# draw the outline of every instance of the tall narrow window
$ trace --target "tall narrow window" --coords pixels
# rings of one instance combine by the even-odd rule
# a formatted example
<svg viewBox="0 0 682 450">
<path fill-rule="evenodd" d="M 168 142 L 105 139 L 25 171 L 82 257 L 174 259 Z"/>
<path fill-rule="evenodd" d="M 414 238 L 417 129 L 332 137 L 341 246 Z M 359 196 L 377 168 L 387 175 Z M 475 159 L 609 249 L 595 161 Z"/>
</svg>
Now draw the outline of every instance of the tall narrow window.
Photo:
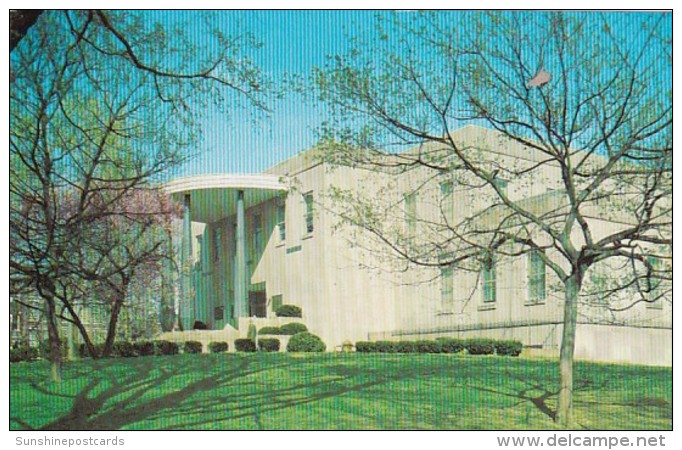
<svg viewBox="0 0 682 450">
<path fill-rule="evenodd" d="M 220 224 L 213 226 L 213 234 L 212 238 L 213 244 L 213 257 L 214 261 L 219 261 L 221 258 L 221 254 L 223 246 L 222 243 L 222 230 Z"/>
<path fill-rule="evenodd" d="M 286 215 L 285 202 L 283 201 L 277 205 L 277 222 L 279 233 L 279 238 L 282 243 L 286 240 L 286 224 L 285 219 Z"/>
<path fill-rule="evenodd" d="M 608 300 L 607 296 L 608 285 L 607 278 L 605 272 L 604 266 L 596 265 L 598 266 L 593 266 L 594 270 L 593 274 L 591 279 L 593 284 L 592 291 L 593 289 L 593 303 L 598 306 L 603 306 L 608 305 Z"/>
<path fill-rule="evenodd" d="M 661 263 L 660 259 L 649 256 L 647 260 L 651 268 L 647 275 L 645 286 L 648 286 L 649 296 L 650 302 L 646 303 L 649 309 L 662 309 L 663 305 L 662 293 L 661 282 Z"/>
<path fill-rule="evenodd" d="M 405 222 L 405 232 L 409 238 L 413 238 L 416 234 L 416 222 L 417 210 L 416 199 L 417 195 L 416 192 L 404 195 L 404 210 L 405 214 L 404 218 Z"/>
<path fill-rule="evenodd" d="M 304 194 L 305 212 L 305 217 L 306 233 L 311 234 L 314 230 L 314 213 L 313 196 L 312 191 L 308 193 Z"/>
<path fill-rule="evenodd" d="M 452 312 L 453 308 L 454 301 L 453 278 L 453 268 L 449 266 L 440 268 L 440 280 L 441 284 L 440 288 L 441 296 L 441 308 L 442 312 Z"/>
<path fill-rule="evenodd" d="M 529 289 L 528 293 L 529 297 L 529 302 L 534 303 L 540 303 L 544 301 L 546 297 L 546 267 L 541 255 L 538 251 L 534 251 L 528 254 L 528 283 Z"/>
<path fill-rule="evenodd" d="M 263 231 L 262 214 L 254 214 L 254 250 L 259 253 L 262 248 L 263 242 Z"/>
<path fill-rule="evenodd" d="M 483 286 L 483 303 L 492 303 L 496 301 L 496 266 L 494 261 L 490 261 L 484 264 L 483 273 L 483 278 L 482 282 Z"/>
<path fill-rule="evenodd" d="M 281 293 L 277 295 L 273 295 L 271 298 L 271 308 L 274 313 L 278 308 L 282 306 L 283 302 Z"/>
<path fill-rule="evenodd" d="M 216 321 L 220 321 L 224 320 L 224 306 L 215 306 L 214 309 L 214 320 Z"/>
<path fill-rule="evenodd" d="M 445 181 L 440 184 L 441 200 L 441 209 L 444 216 L 449 220 L 452 214 L 453 208 L 453 195 L 452 197 L 453 189 L 453 185 L 452 181 Z"/>
</svg>

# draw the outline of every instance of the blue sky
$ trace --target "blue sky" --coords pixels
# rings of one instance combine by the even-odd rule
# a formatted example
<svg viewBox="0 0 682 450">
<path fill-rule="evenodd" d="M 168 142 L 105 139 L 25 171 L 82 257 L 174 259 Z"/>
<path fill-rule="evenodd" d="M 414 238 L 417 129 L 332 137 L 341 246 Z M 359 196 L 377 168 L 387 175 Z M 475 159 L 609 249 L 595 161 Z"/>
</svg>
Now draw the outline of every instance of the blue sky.
<svg viewBox="0 0 682 450">
<path fill-rule="evenodd" d="M 315 130 L 321 123 L 325 114 L 319 106 L 314 106 L 295 93 L 289 93 L 282 99 L 269 102 L 272 112 L 266 116 L 254 114 L 247 109 L 233 109 L 228 106 L 225 114 L 212 109 L 206 109 L 202 124 L 204 138 L 198 150 L 199 155 L 180 172 L 186 175 L 192 175 L 208 173 L 257 173 L 315 144 Z M 220 26 L 232 32 L 250 31 L 264 46 L 249 54 L 263 72 L 277 81 L 291 74 L 308 75 L 313 67 L 323 65 L 328 55 L 344 53 L 349 49 L 349 37 L 361 29 L 370 30 L 375 11 L 218 11 Z"/>
<path fill-rule="evenodd" d="M 246 108 L 232 108 L 228 102 L 225 114 L 211 108 L 206 109 L 201 124 L 204 138 L 197 149 L 197 156 L 180 171 L 179 175 L 194 175 L 212 173 L 257 173 L 314 145 L 316 141 L 316 128 L 320 126 L 325 117 L 324 109 L 294 93 L 287 93 L 284 99 L 269 102 L 272 112 L 266 116 L 254 114 Z M 372 37 L 375 32 L 375 15 L 391 13 L 371 11 L 220 11 L 208 13 L 227 34 L 251 33 L 263 46 L 247 54 L 267 76 L 278 82 L 293 74 L 307 76 L 315 66 L 322 66 L 330 55 L 346 53 L 350 48 L 350 36 Z M 637 40 L 637 14 L 607 13 L 608 20 L 618 35 L 624 39 Z M 186 19 L 191 25 L 194 12 L 159 12 L 152 15 L 151 20 L 178 20 Z M 190 27 L 186 31 L 191 35 L 202 36 L 202 29 Z M 670 26 L 673 20 L 667 20 L 664 26 Z M 443 12 L 444 21 L 448 14 L 459 14 Z"/>
</svg>

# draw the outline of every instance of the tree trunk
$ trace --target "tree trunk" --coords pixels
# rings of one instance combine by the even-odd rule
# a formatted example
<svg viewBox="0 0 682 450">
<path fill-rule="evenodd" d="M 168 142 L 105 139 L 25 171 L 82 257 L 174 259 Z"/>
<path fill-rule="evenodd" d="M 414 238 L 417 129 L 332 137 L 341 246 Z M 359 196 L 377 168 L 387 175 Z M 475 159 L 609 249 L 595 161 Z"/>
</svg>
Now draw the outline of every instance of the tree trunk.
<svg viewBox="0 0 682 450">
<path fill-rule="evenodd" d="M 113 305 L 112 306 L 109 324 L 107 334 L 103 351 L 101 357 L 109 357 L 112 351 L 116 335 L 118 319 L 121 311 L 122 306 L 126 296 L 127 288 L 125 288 L 118 292 Z M 129 281 L 125 281 L 126 287 L 128 282 Z"/>
<path fill-rule="evenodd" d="M 46 298 L 47 314 L 47 325 L 50 348 L 51 372 L 51 377 L 53 382 L 60 382 L 62 378 L 62 364 L 61 345 L 56 315 L 56 309 L 54 297 Z"/>
<path fill-rule="evenodd" d="M 72 304 L 71 304 L 63 300 L 64 305 L 73 319 L 73 323 L 78 330 L 83 340 L 88 352 L 92 358 L 96 358 L 100 355 L 98 355 L 96 353 L 95 347 L 85 327 L 80 318 L 74 309 Z"/>
<path fill-rule="evenodd" d="M 575 342 L 577 318 L 578 295 L 580 290 L 581 282 L 581 276 L 577 273 L 573 273 L 565 283 L 565 295 L 564 316 L 562 338 L 560 353 L 560 366 L 561 386 L 559 394 L 559 400 L 556 420 L 559 425 L 564 428 L 574 428 L 573 405 L 573 381 L 574 369 L 573 365 L 574 359 Z"/>
</svg>

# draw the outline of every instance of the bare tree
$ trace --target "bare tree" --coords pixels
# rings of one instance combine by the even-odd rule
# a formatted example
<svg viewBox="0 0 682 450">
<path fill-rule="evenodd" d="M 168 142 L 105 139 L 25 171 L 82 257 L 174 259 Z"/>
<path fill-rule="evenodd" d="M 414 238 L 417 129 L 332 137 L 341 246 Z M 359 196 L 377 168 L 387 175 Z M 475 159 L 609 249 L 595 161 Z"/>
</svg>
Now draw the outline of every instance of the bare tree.
<svg viewBox="0 0 682 450">
<path fill-rule="evenodd" d="M 106 347 L 110 351 L 116 331 L 116 322 L 129 285 L 138 267 L 165 252 L 158 234 L 150 240 L 158 222 L 154 218 L 165 214 L 157 200 L 147 196 L 149 203 L 127 208 L 161 181 L 168 172 L 186 160 L 197 135 L 194 123 L 197 110 L 205 103 L 244 98 L 250 104 L 262 109 L 261 76 L 241 51 L 252 44 L 207 30 L 206 36 L 216 36 L 218 50 L 193 54 L 190 41 L 173 39 L 161 26 L 150 27 L 144 14 L 92 11 L 44 12 L 11 54 L 10 179 L 10 276 L 13 291 L 33 290 L 44 302 L 53 363 L 52 379 L 60 379 L 61 358 L 58 322 L 60 318 L 72 321 L 89 341 L 71 301 L 92 295 L 92 285 L 111 295 L 111 311 Z"/>
<path fill-rule="evenodd" d="M 387 173 L 386 194 L 373 192 L 372 199 L 341 190 L 334 193 L 343 220 L 363 230 L 363 237 L 383 244 L 383 254 L 403 263 L 403 271 L 415 266 L 442 267 L 479 272 L 498 258 L 532 253 L 555 275 L 563 292 L 563 328 L 559 360 L 561 383 L 556 419 L 564 428 L 573 426 L 573 362 L 579 299 L 585 295 L 624 299 L 614 294 L 628 289 L 627 301 L 654 302 L 667 296 L 660 283 L 671 280 L 672 199 L 671 17 L 667 14 L 536 13 L 404 13 L 380 24 L 378 41 L 358 45 L 346 56 L 339 55 L 314 74 L 315 93 L 334 113 L 320 144 L 329 162 Z M 403 226 L 403 218 L 412 214 L 402 198 L 390 194 L 400 176 L 415 179 L 408 192 L 426 191 L 444 180 L 463 193 L 457 211 L 445 211 L 443 203 L 434 202 L 438 215 L 412 218 L 413 226 Z M 594 292 L 584 290 L 586 276 L 602 263 L 620 268 L 610 287 Z M 483 126 L 495 131 L 481 134 L 459 128 L 467 124 Z"/>
</svg>

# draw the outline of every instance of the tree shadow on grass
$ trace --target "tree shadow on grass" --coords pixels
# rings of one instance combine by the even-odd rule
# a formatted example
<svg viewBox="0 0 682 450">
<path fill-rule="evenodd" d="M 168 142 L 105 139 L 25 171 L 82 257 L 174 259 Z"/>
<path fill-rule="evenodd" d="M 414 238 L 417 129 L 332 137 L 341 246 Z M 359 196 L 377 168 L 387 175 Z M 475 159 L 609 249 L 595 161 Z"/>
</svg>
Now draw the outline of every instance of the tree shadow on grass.
<svg viewBox="0 0 682 450">
<path fill-rule="evenodd" d="M 181 409 L 173 412 L 172 416 L 187 418 L 180 424 L 158 429 L 196 428 L 200 429 L 217 423 L 249 418 L 253 418 L 256 429 L 266 429 L 262 422 L 262 416 L 280 410 L 303 406 L 351 393 L 363 392 L 395 381 L 418 378 L 436 373 L 434 368 L 426 367 L 414 370 L 404 371 L 398 368 L 379 370 L 351 367 L 341 364 L 324 366 L 326 377 L 320 380 L 304 380 L 284 387 L 275 383 L 269 386 L 261 386 L 249 393 L 232 393 L 214 396 L 207 401 L 196 399 L 188 403 Z M 199 410 L 212 412 L 194 420 L 189 417 Z M 373 417 L 365 416 L 365 422 L 371 421 Z M 354 410 L 354 415 L 363 415 Z M 256 384 L 252 381 L 248 384 Z"/>
<path fill-rule="evenodd" d="M 215 366 L 208 367 L 209 359 L 205 359 L 202 364 L 197 364 L 200 359 L 178 359 L 171 364 L 159 365 L 160 358 L 147 357 L 126 361 L 129 372 L 124 374 L 100 372 L 90 375 L 88 384 L 75 395 L 64 394 L 33 382 L 30 383 L 33 389 L 47 396 L 72 398 L 72 405 L 68 413 L 39 428 L 43 430 L 116 430 L 167 410 L 201 392 L 209 392 L 218 385 L 240 377 L 248 376 L 262 369 L 249 369 L 247 358 L 242 358 L 238 365 L 223 372 L 203 377 L 193 377 L 206 369 L 215 370 Z M 153 389 L 162 389 L 174 377 L 185 377 L 191 380 L 177 390 L 154 397 Z M 32 429 L 22 418 L 14 417 L 10 419 L 25 429 Z M 115 362 L 121 364 L 120 359 Z"/>
<path fill-rule="evenodd" d="M 224 361 L 230 362 L 231 366 L 217 367 L 217 358 L 166 358 L 162 365 L 159 358 L 149 357 L 126 361 L 126 374 L 103 370 L 94 372 L 86 386 L 73 395 L 32 382 L 32 388 L 46 396 L 72 398 L 69 412 L 38 428 L 44 430 L 116 430 L 126 427 L 139 428 L 147 423 L 154 423 L 153 429 L 197 429 L 214 428 L 235 419 L 252 418 L 254 429 L 265 429 L 261 416 L 275 411 L 309 404 L 352 392 L 358 392 L 397 380 L 420 377 L 436 371 L 427 367 L 412 371 L 401 371 L 396 368 L 385 370 L 365 370 L 303 358 L 280 358 L 261 361 L 256 357 L 226 355 Z M 268 379 L 266 372 L 276 370 L 291 371 L 306 363 L 319 364 L 325 376 L 320 379 L 289 377 L 283 385 L 276 379 Z M 11 420 L 23 429 L 33 429 L 26 421 L 14 416 Z M 257 380 L 262 374 L 266 381 Z M 177 389 L 172 388 L 174 383 L 179 384 Z"/>
<path fill-rule="evenodd" d="M 542 380 L 536 376 L 523 377 L 510 371 L 506 371 L 505 375 L 509 380 L 513 380 L 522 386 L 516 389 L 510 388 L 505 390 L 499 389 L 494 389 L 487 386 L 478 386 L 467 382 L 465 386 L 479 391 L 520 400 L 514 406 L 523 403 L 529 403 L 542 413 L 553 421 L 556 420 L 557 410 L 549 406 L 548 400 L 556 398 L 560 392 L 559 388 L 550 389 L 547 386 L 546 380 Z M 602 388 L 607 384 L 606 380 L 599 384 L 595 384 L 590 380 L 582 378 L 575 381 L 573 390 L 574 394 L 580 391 Z"/>
</svg>

